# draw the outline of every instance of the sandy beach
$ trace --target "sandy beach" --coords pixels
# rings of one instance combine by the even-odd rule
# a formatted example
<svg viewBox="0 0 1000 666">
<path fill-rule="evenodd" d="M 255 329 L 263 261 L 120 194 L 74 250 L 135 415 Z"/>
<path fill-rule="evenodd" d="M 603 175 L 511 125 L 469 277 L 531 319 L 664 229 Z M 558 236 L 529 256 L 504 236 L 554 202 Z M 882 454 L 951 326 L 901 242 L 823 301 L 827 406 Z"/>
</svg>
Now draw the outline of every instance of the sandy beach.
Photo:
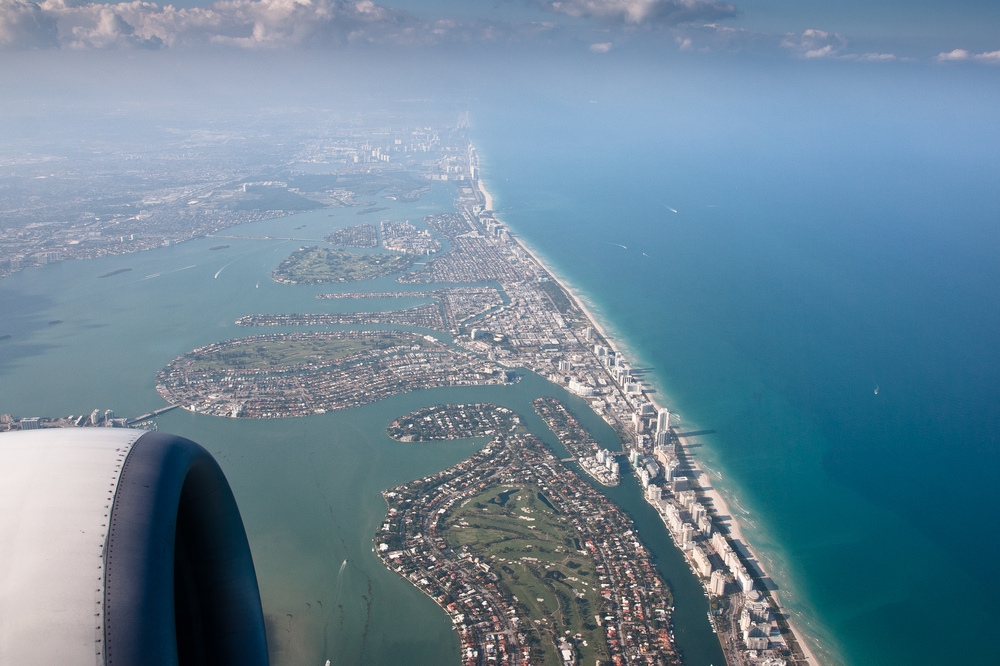
<svg viewBox="0 0 1000 666">
<path fill-rule="evenodd" d="M 491 194 L 486 190 L 482 179 L 479 179 L 477 185 L 479 190 L 482 194 L 485 202 L 484 209 L 491 211 L 493 210 L 493 198 Z"/>
<path fill-rule="evenodd" d="M 730 538 L 738 543 L 748 556 L 761 578 L 767 581 L 771 580 L 769 573 L 764 569 L 742 532 L 740 524 L 707 472 L 694 458 L 691 449 L 693 442 L 690 437 L 679 437 L 683 451 L 683 457 L 694 475 L 695 481 L 714 508 L 718 522 L 727 528 Z M 584 313 L 592 326 L 615 352 L 622 352 L 612 336 L 610 336 L 600 320 L 588 307 L 584 299 L 571 286 L 565 279 L 559 276 L 520 238 L 515 238 L 515 242 L 541 267 L 545 269 Z M 788 625 L 790 630 L 809 664 L 816 666 L 821 666 L 821 662 L 815 657 L 804 637 L 789 619 Z M 479 179 L 476 184 L 484 198 L 486 210 L 493 211 L 494 198 L 486 189 L 483 180 Z M 787 610 L 782 607 L 775 590 L 768 590 L 783 615 L 789 618 Z M 650 401 L 658 409 L 664 406 L 650 397 Z M 494 217 L 500 219 L 494 211 Z"/>
<path fill-rule="evenodd" d="M 809 663 L 815 666 L 821 666 L 820 662 L 811 650 L 809 644 L 791 621 L 788 612 L 781 604 L 776 590 L 770 589 L 772 580 L 769 573 L 764 567 L 743 534 L 738 520 L 713 482 L 710 475 L 695 460 L 691 452 L 692 438 L 679 437 L 689 467 L 694 474 L 696 483 L 715 510 L 717 523 L 724 525 L 728 530 L 730 539 L 742 546 L 742 550 L 749 559 L 761 579 L 767 582 L 770 594 L 781 612 L 788 620 L 788 626 L 798 645 Z"/>
<path fill-rule="evenodd" d="M 576 305 L 584 312 L 591 325 L 607 342 L 610 347 L 617 352 L 622 350 L 618 349 L 612 337 L 610 337 L 602 325 L 600 319 L 593 314 L 579 294 L 575 292 L 565 280 L 561 278 L 537 255 L 535 251 L 519 238 L 515 241 L 533 260 L 536 264 L 544 268 L 552 277 L 573 300 Z M 485 188 L 481 178 L 478 182 L 478 187 L 487 203 L 485 209 L 492 211 L 493 197 Z M 494 210 L 494 217 L 499 218 Z"/>
</svg>

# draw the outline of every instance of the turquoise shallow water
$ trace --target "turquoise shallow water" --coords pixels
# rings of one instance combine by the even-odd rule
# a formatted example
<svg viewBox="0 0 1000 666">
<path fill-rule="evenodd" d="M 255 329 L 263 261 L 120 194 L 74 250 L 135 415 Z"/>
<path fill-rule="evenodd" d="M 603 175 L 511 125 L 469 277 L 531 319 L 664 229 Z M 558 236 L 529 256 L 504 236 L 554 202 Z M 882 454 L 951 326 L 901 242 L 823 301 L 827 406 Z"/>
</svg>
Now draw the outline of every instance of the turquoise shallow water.
<svg viewBox="0 0 1000 666">
<path fill-rule="evenodd" d="M 637 93 L 625 81 L 609 94 L 606 80 L 563 97 L 535 92 L 535 105 L 481 109 L 474 127 L 500 215 L 593 306 L 682 421 L 681 427 L 713 430 L 698 451 L 733 502 L 748 535 L 780 587 L 780 595 L 828 661 L 855 664 L 998 663 L 989 629 L 996 620 L 996 578 L 982 571 L 983 557 L 998 545 L 991 518 L 1000 509 L 997 413 L 1000 281 L 996 160 L 997 133 L 991 121 L 969 109 L 982 108 L 985 82 L 883 73 L 829 71 L 770 76 L 683 78 L 663 75 L 663 90 Z"/>
</svg>

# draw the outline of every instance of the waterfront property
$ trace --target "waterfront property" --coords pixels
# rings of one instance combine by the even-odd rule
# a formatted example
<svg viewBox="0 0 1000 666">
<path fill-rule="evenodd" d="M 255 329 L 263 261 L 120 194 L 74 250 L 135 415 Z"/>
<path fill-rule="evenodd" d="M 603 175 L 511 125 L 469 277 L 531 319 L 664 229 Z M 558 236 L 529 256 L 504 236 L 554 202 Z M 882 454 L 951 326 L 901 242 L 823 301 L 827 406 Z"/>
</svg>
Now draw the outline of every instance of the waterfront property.
<svg viewBox="0 0 1000 666">
<path fill-rule="evenodd" d="M 352 226 L 338 230 L 327 235 L 324 240 L 332 245 L 341 247 L 372 248 L 378 246 L 378 234 L 376 228 L 372 225 L 366 224 Z"/>
<path fill-rule="evenodd" d="M 520 418 L 508 409 L 487 403 L 461 404 L 439 405 L 418 410 L 393 421 L 387 429 L 387 434 L 398 441 L 411 442 L 465 439 L 477 437 L 491 437 L 503 432 L 507 432 L 520 422 Z"/>
<path fill-rule="evenodd" d="M 500 367 L 483 362 L 467 352 L 452 348 L 431 337 L 403 331 L 350 331 L 321 333 L 291 333 L 251 336 L 205 346 L 175 360 L 160 372 L 157 379 L 157 390 L 169 402 L 199 413 L 248 418 L 275 418 L 313 414 L 360 405 L 414 389 L 448 386 L 502 384 L 507 381 L 506 372 Z"/>
<path fill-rule="evenodd" d="M 459 287 L 420 292 L 403 292 L 318 294 L 317 298 L 324 300 L 363 299 L 390 300 L 396 298 L 432 298 L 437 302 L 400 310 L 351 313 L 266 314 L 249 315 L 238 318 L 236 324 L 242 326 L 309 326 L 386 324 L 410 326 L 459 334 L 468 322 L 502 305 L 503 301 L 499 291 L 492 287 Z"/>
<path fill-rule="evenodd" d="M 563 464 L 537 439 L 521 430 L 501 435 L 471 458 L 445 471 L 384 492 L 388 515 L 375 538 L 374 549 L 385 564 L 425 592 L 449 614 L 461 638 L 463 663 L 469 666 L 484 664 L 543 664 L 557 666 L 581 663 L 646 664 L 680 664 L 672 639 L 670 597 L 626 515 Z"/>
<path fill-rule="evenodd" d="M 538 414 L 558 438 L 560 442 L 574 457 L 583 470 L 604 485 L 613 486 L 620 482 L 620 468 L 614 454 L 607 450 L 601 449 L 591 435 L 565 407 L 560 401 L 550 397 L 544 397 L 534 400 L 533 405 Z"/>
</svg>

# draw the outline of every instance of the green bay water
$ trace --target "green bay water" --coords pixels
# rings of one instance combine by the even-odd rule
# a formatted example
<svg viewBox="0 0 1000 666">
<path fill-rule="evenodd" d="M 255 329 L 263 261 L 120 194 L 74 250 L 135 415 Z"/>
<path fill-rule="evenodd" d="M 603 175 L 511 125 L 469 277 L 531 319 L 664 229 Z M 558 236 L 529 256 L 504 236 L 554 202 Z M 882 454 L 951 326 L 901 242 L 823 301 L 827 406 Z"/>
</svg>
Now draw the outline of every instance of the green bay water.
<svg viewBox="0 0 1000 666">
<path fill-rule="evenodd" d="M 664 403 L 680 415 L 680 430 L 709 430 L 694 453 L 707 467 L 779 589 L 777 593 L 824 662 L 867 666 L 998 662 L 991 632 L 997 620 L 997 579 L 982 569 L 1000 543 L 992 520 L 1000 508 L 1000 429 L 995 397 L 1000 393 L 1000 227 L 997 124 L 987 112 L 997 102 L 995 71 L 921 71 L 843 66 L 715 69 L 666 65 L 628 72 L 595 63 L 592 80 L 496 96 L 474 114 L 474 134 L 484 158 L 483 170 L 501 216 L 594 309 Z"/>
<path fill-rule="evenodd" d="M 459 662 L 458 642 L 447 616 L 428 598 L 383 565 L 372 552 L 372 538 L 386 514 L 381 490 L 442 470 L 472 455 L 486 440 L 411 444 L 393 442 L 384 432 L 391 420 L 421 407 L 448 402 L 491 401 L 516 410 L 534 432 L 561 453 L 558 442 L 533 411 L 530 400 L 543 394 L 560 396 L 607 447 L 617 448 L 616 435 L 584 402 L 529 372 L 516 384 L 502 387 L 446 388 L 412 392 L 358 408 L 305 418 L 253 421 L 219 418 L 175 410 L 158 418 L 159 429 L 201 442 L 217 457 L 231 483 L 244 518 L 259 578 L 273 664 L 400 664 L 433 665 Z M 391 277 L 344 285 L 281 285 L 270 280 L 270 273 L 295 247 L 318 243 L 332 229 L 372 221 L 352 210 L 318 210 L 234 227 L 219 233 L 244 238 L 205 238 L 141 253 L 83 261 L 69 261 L 22 271 L 0 282 L 1 334 L 13 336 L 0 344 L 0 411 L 20 415 L 68 415 L 113 408 L 118 416 L 135 416 L 165 405 L 155 390 L 155 373 L 173 358 L 202 345 L 235 337 L 286 330 L 237 327 L 233 320 L 244 314 L 371 310 L 386 306 L 385 301 L 317 300 L 315 294 L 330 291 L 390 291 L 402 289 Z M 700 666 L 723 663 L 717 640 L 707 622 L 707 599 L 655 513 L 644 501 L 632 477 L 608 494 L 634 518 L 676 596 L 675 632 L 688 663 Z M 453 185 L 437 184 L 420 202 L 393 204 L 377 218 L 418 221 L 426 214 L 450 210 Z M 409 307 L 422 299 L 401 299 L 390 307 Z M 103 278 L 97 277 L 125 268 L 132 270 Z"/>
</svg>

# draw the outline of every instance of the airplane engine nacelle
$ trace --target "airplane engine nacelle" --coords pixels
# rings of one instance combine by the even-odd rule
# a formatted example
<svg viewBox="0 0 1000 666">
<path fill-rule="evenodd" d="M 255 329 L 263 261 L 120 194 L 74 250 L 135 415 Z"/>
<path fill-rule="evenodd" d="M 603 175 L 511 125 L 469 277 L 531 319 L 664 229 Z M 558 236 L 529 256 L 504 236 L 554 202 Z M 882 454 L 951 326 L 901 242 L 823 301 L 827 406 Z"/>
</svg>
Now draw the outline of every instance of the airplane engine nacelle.
<svg viewBox="0 0 1000 666">
<path fill-rule="evenodd" d="M 68 428 L 0 434 L 0 664 L 96 664 L 100 666 L 268 666 L 264 623 L 254 566 L 240 514 L 225 476 L 212 456 L 195 442 L 163 433 L 107 428 Z"/>
</svg>

